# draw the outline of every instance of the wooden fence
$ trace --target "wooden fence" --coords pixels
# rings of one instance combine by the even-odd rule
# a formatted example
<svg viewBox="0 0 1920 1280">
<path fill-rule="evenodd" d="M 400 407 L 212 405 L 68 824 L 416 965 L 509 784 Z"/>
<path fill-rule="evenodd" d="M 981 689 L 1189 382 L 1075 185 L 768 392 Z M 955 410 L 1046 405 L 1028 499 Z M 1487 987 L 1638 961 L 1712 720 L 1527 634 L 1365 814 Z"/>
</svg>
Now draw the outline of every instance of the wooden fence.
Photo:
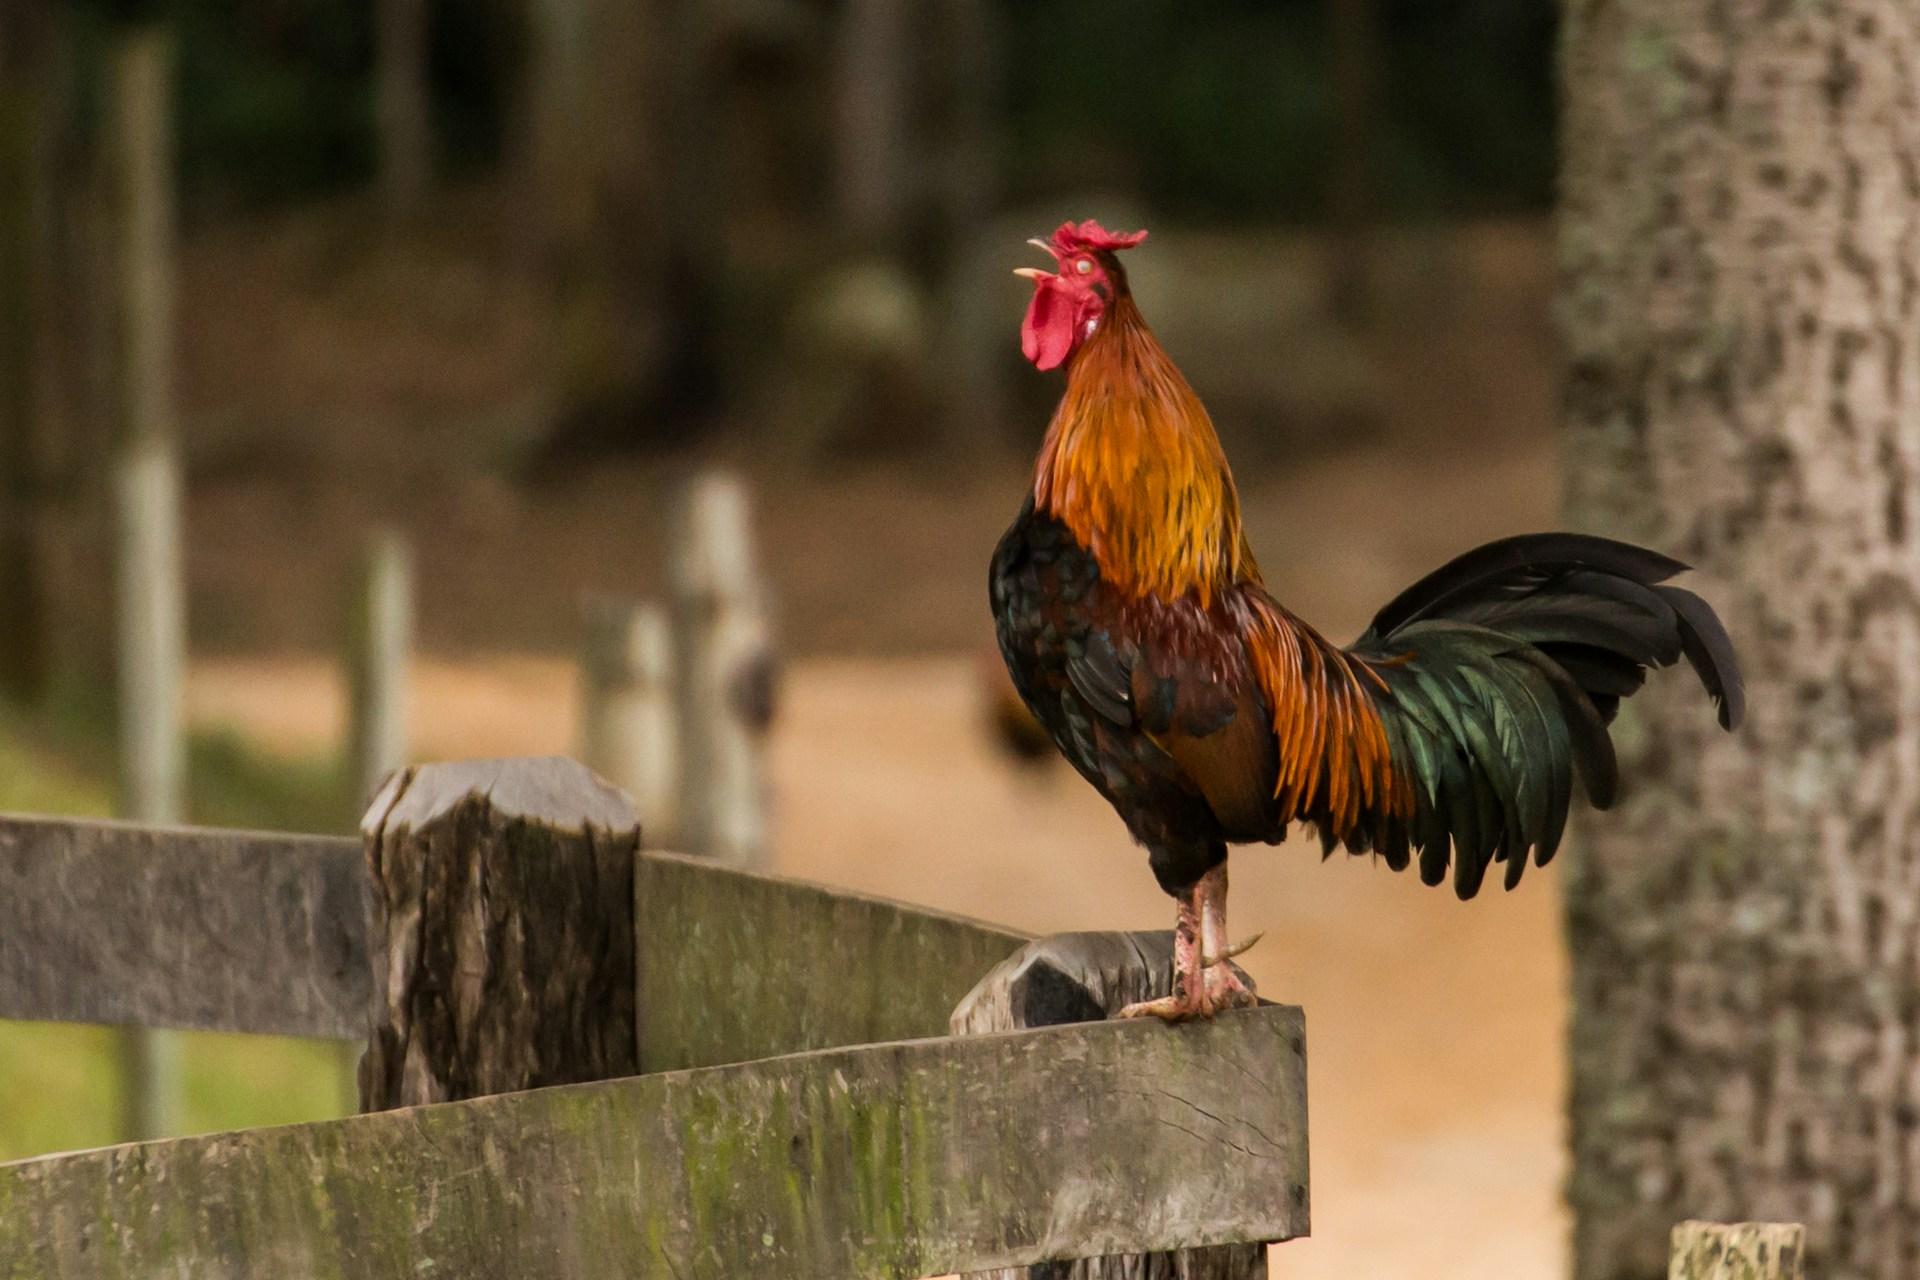
<svg viewBox="0 0 1920 1280">
<path fill-rule="evenodd" d="M 1137 1275 L 1142 1256 L 1182 1249 L 1220 1265 L 1180 1274 L 1263 1275 L 1262 1245 L 1308 1230 L 1304 1032 L 1300 1011 L 1273 1005 L 1186 1027 L 1098 1022 L 1113 1000 L 1167 983 L 1164 934 L 1037 941 L 973 921 L 646 850 L 627 799 L 572 762 L 557 759 L 417 767 L 389 781 L 358 840 L 23 818 L 0 819 L 0 1017 L 366 1039 L 360 1116 L 308 1125 L 128 1145 L 0 1165 L 0 1280 L 63 1276 L 247 1275 L 924 1276 L 1120 1254 Z"/>
</svg>

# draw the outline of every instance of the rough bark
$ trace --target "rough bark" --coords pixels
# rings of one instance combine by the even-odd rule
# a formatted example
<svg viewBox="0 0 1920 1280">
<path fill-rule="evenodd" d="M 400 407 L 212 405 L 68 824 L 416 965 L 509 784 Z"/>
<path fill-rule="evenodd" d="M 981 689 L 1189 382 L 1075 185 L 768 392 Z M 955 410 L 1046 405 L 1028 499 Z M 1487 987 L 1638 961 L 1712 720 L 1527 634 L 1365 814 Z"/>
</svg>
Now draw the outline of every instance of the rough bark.
<svg viewBox="0 0 1920 1280">
<path fill-rule="evenodd" d="M 362 824 L 374 901 L 369 947 L 373 976 L 370 1042 L 360 1069 L 363 1110 L 410 1106 L 637 1073 L 633 870 L 641 836 L 626 799 L 572 761 L 550 758 L 420 766 L 396 773 L 373 802 Z"/>
<path fill-rule="evenodd" d="M 1109 1019 L 1128 1004 L 1171 994 L 1172 933 L 1160 931 L 1127 933 L 1069 933 L 1035 940 L 995 966 L 953 1010 L 950 1027 L 955 1035 L 973 1035 Z M 1251 1243 L 1100 1257 L 977 1273 L 978 1280 L 1265 1280 L 1268 1274 L 1266 1245 Z M 1309 1207 L 1304 1171 L 1294 1191 L 1304 1228 Z M 1287 1046 L 1304 1077 L 1304 1036 Z"/>
<path fill-rule="evenodd" d="M 1913 486 L 1920 450 L 1920 10 L 1904 0 L 1615 0 L 1566 4 L 1562 312 L 1569 352 L 1570 511 L 1578 526 L 1642 540 L 1702 567 L 1695 585 L 1721 609 L 1748 669 L 1751 721 L 1732 739 L 1679 681 L 1632 701 L 1618 726 L 1624 801 L 1579 830 L 1566 883 L 1574 992 L 1571 1104 L 1576 1271 L 1580 1280 L 1659 1276 L 1667 1228 L 1678 1218 L 1804 1220 L 1813 1272 L 1838 1279 L 1920 1273 L 1920 587 Z"/>
<path fill-rule="evenodd" d="M 1799 1224 L 1757 1223 L 1725 1224 L 1690 1221 L 1677 1224 L 1672 1231 L 1668 1280 L 1801 1280 L 1804 1275 L 1804 1227 Z"/>
</svg>

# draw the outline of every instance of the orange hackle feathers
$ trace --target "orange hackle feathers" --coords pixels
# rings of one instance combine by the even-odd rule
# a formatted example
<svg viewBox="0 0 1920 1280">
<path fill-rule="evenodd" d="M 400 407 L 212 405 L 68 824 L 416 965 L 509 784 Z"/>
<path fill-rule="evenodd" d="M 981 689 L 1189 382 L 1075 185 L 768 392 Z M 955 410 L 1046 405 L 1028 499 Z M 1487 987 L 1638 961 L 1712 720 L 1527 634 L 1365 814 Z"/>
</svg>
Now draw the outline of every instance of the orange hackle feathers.
<svg viewBox="0 0 1920 1280">
<path fill-rule="evenodd" d="M 1191 595 L 1205 612 L 1232 595 L 1253 673 L 1270 711 L 1279 761 L 1272 791 L 1282 823 L 1323 814 L 1339 839 L 1356 834 L 1363 813 L 1405 815 L 1414 809 L 1412 787 L 1393 767 L 1379 713 L 1362 682 L 1380 677 L 1279 607 L 1266 592 L 1244 536 L 1237 489 L 1217 433 L 1201 401 L 1147 327 L 1124 287 L 1069 366 L 1067 388 L 1046 433 L 1034 478 L 1034 508 L 1061 521 L 1096 560 L 1103 580 L 1132 597 L 1176 601 Z"/>
<path fill-rule="evenodd" d="M 1048 429 L 1035 473 L 1035 509 L 1058 518 L 1095 557 L 1104 579 L 1130 595 L 1178 599 L 1192 590 L 1206 607 L 1229 585 L 1258 575 L 1242 534 L 1237 493 L 1225 456 L 1204 405 L 1155 339 L 1129 297 L 1121 295 L 1070 366 L 1067 388 Z"/>
</svg>

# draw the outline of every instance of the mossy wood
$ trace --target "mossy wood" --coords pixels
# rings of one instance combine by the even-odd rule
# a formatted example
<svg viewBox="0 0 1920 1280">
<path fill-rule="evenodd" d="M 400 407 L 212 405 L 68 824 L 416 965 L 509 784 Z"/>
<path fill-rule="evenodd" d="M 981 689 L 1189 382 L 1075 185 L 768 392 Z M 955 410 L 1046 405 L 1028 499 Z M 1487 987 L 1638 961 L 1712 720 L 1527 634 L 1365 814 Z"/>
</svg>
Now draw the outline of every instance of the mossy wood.
<svg viewBox="0 0 1920 1280">
<path fill-rule="evenodd" d="M 1269 1007 L 1186 1026 L 1114 1023 L 832 1050 L 730 1066 L 546 1089 L 304 1125 L 121 1147 L 0 1165 L 0 1280 L 177 1275 L 261 1275 L 396 1280 L 424 1275 L 725 1280 L 748 1276 L 915 1277 L 1086 1256 L 1294 1237 L 1307 1229 L 1303 1023 L 1298 1009 Z"/>
<path fill-rule="evenodd" d="M 951 1009 L 982 974 L 1028 940 L 1026 934 L 878 899 L 717 866 L 707 859 L 649 854 L 642 859 L 635 889 L 644 926 L 638 936 L 641 1069 L 658 1071 L 735 1062 L 812 1049 L 944 1035 Z"/>
<path fill-rule="evenodd" d="M 1726 1224 L 1688 1220 L 1673 1227 L 1670 1244 L 1669 1280 L 1804 1280 L 1805 1227 L 1796 1223 L 1748 1223 Z"/>
<path fill-rule="evenodd" d="M 323 837 L 9 817 L 0 819 L 0 1017 L 349 1038 L 364 1037 L 369 996 L 365 875 L 358 841 Z"/>
<path fill-rule="evenodd" d="M 626 797 L 571 759 L 553 758 L 463 761 L 405 768 L 390 776 L 361 823 L 374 902 L 370 939 L 372 982 L 369 1047 L 360 1069 L 361 1105 L 367 1110 L 433 1103 L 636 1074 L 633 877 L 640 841 L 639 821 Z"/>
<path fill-rule="evenodd" d="M 1066 1025 L 1107 1020 L 1129 1003 L 1160 998 L 1172 992 L 1172 931 L 1060 934 L 1038 939 L 1021 948 L 987 973 L 952 1012 L 951 1029 L 955 1035 L 980 1035 L 1024 1028 Z M 1266 1280 L 1268 1272 L 1264 1243 L 1239 1243 L 1090 1258 L 1045 1269 L 1044 1280 Z M 1310 1203 L 1304 1163 L 1297 1192 L 1301 1234 L 1305 1233 Z M 1030 1280 L 1024 1267 L 981 1273 L 975 1280 Z M 1304 1032 L 1290 1049 L 1304 1061 Z"/>
</svg>

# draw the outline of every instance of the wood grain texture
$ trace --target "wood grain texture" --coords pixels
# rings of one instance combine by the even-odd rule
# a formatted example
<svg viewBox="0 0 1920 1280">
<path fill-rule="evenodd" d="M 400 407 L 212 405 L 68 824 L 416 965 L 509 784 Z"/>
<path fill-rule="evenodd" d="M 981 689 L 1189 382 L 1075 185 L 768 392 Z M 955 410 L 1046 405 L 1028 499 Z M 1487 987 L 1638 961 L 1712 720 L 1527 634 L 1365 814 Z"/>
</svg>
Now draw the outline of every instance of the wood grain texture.
<svg viewBox="0 0 1920 1280">
<path fill-rule="evenodd" d="M 1115 1023 L 819 1052 L 735 1066 L 534 1091 L 305 1125 L 138 1145 L 0 1165 L 0 1280 L 259 1275 L 397 1280 L 424 1275 L 725 1280 L 748 1276 L 901 1277 L 1024 1265 L 1071 1256 L 1294 1237 L 1306 1229 L 1305 1075 L 1300 1011 L 1275 1006 L 1181 1027 Z"/>
<path fill-rule="evenodd" d="M 1805 1227 L 1799 1224 L 1777 1223 L 1722 1224 L 1687 1220 L 1675 1226 L 1671 1236 L 1669 1280 L 1802 1280 L 1804 1269 Z"/>
<path fill-rule="evenodd" d="M 553 757 L 416 766 L 402 769 L 389 780 L 362 821 L 374 906 L 368 945 L 372 984 L 369 1047 L 360 1069 L 362 1110 L 401 1107 L 629 1075 L 636 1073 L 633 876 L 640 840 L 639 822 L 624 797 L 571 759 Z"/>
<path fill-rule="evenodd" d="M 1100 1021 L 1113 1017 L 1124 1005 L 1171 994 L 1172 931 L 1060 934 L 1036 939 L 991 969 L 953 1011 L 950 1024 L 955 1035 L 980 1035 L 1019 1029 Z M 1268 1273 L 1265 1244 L 1244 1243 L 1089 1258 L 981 1273 L 979 1280 L 1265 1280 Z M 1302 1231 L 1309 1208 L 1304 1174 L 1299 1185 Z M 1304 1033 L 1295 1049 L 1304 1059 Z"/>
<path fill-rule="evenodd" d="M 364 1037 L 369 997 L 365 876 L 359 844 L 351 839 L 0 816 L 0 1017 L 346 1038 Z"/>
<path fill-rule="evenodd" d="M 715 1065 L 813 1049 L 942 1035 L 953 1006 L 983 972 L 1027 940 L 1025 934 L 883 900 L 717 866 L 709 860 L 671 855 L 646 855 L 635 880 L 640 920 L 638 979 L 642 1070 L 655 1071 Z"/>
</svg>

